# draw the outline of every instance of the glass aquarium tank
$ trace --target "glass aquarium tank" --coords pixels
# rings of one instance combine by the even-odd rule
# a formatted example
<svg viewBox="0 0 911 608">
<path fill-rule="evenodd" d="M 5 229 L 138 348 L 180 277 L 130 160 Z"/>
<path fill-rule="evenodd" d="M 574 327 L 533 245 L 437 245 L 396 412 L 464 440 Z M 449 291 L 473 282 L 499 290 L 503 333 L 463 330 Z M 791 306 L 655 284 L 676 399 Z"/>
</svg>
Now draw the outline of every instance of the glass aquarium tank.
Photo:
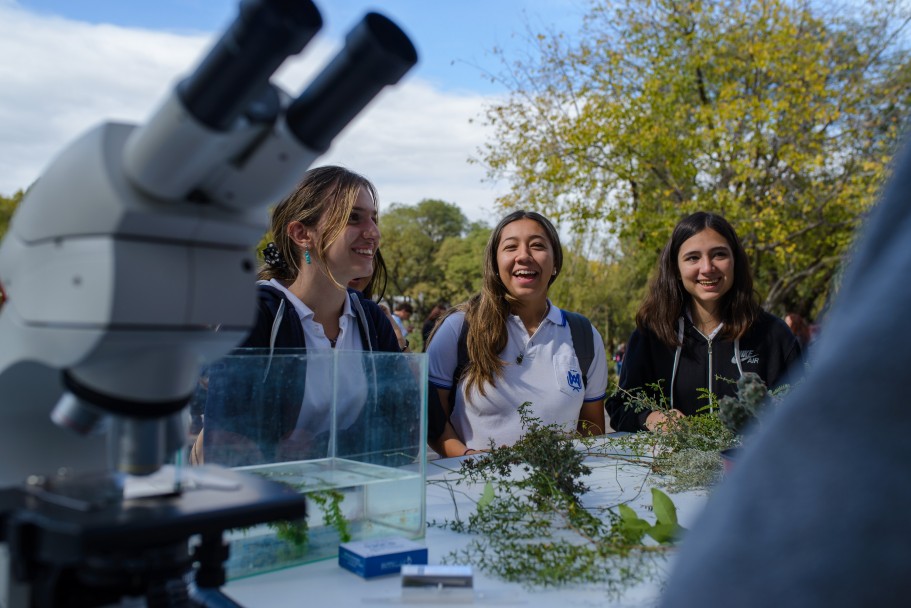
<svg viewBox="0 0 911 608">
<path fill-rule="evenodd" d="M 273 523 L 227 532 L 231 555 L 227 563 L 228 577 L 234 579 L 337 556 L 339 542 L 394 536 L 417 540 L 425 534 L 425 496 L 427 355 L 334 350 L 305 351 L 297 350 L 240 349 L 205 369 L 190 409 L 199 431 L 191 460 L 227 466 L 289 484 L 308 496 L 308 515 L 305 521 Z"/>
</svg>

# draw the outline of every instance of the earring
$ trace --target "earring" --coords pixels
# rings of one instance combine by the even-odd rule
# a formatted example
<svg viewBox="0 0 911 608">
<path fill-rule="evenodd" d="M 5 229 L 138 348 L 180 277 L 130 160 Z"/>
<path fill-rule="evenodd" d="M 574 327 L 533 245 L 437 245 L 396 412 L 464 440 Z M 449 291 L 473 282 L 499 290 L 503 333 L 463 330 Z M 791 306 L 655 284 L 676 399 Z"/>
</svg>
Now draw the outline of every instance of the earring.
<svg viewBox="0 0 911 608">
<path fill-rule="evenodd" d="M 552 275 L 556 276 L 555 275 L 557 274 L 557 270 L 555 268 L 552 273 Z"/>
<path fill-rule="evenodd" d="M 312 264 L 311 263 L 311 258 L 308 245 L 307 247 L 306 245 L 304 251 L 304 255 L 305 263 L 308 265 Z"/>
</svg>

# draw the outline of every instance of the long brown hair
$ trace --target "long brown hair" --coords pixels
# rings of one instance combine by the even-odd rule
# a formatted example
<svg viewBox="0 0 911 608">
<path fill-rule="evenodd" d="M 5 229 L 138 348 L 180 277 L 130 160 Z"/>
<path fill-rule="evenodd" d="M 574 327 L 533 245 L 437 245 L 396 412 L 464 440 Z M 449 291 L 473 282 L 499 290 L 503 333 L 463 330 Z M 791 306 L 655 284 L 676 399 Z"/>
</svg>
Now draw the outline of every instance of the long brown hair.
<svg viewBox="0 0 911 608">
<path fill-rule="evenodd" d="M 286 228 L 291 222 L 298 221 L 309 227 L 315 227 L 323 220 L 323 230 L 317 231 L 314 240 L 315 255 L 313 260 L 329 278 L 342 287 L 332 275 L 324 261 L 326 251 L 341 234 L 347 224 L 361 188 L 367 191 L 378 208 L 379 204 L 376 189 L 368 179 L 340 166 L 325 166 L 308 170 L 297 188 L 273 209 L 271 217 L 271 236 L 285 264 L 281 267 L 266 264 L 261 267 L 258 276 L 261 281 L 274 279 L 293 282 L 299 273 L 303 254 L 300 248 L 290 237 Z M 372 283 L 385 271 L 385 266 L 374 260 Z"/>
<path fill-rule="evenodd" d="M 691 302 L 691 295 L 684 289 L 679 274 L 678 257 L 679 251 L 685 241 L 706 229 L 712 229 L 726 239 L 734 258 L 734 280 L 731 288 L 722 299 L 721 306 L 723 327 L 721 335 L 727 339 L 741 338 L 759 316 L 761 309 L 755 294 L 749 260 L 731 224 L 720 215 L 704 212 L 697 212 L 682 219 L 676 226 L 659 259 L 657 276 L 651 281 L 648 292 L 636 316 L 636 324 L 639 329 L 648 329 L 655 333 L 662 342 L 671 347 L 678 346 L 676 322 Z"/>
<path fill-rule="evenodd" d="M 553 251 L 555 274 L 550 277 L 548 285 L 552 284 L 559 274 L 563 264 L 563 253 L 558 232 L 550 221 L 542 215 L 533 211 L 517 210 L 504 217 L 493 230 L 486 245 L 484 257 L 484 277 L 481 292 L 452 310 L 461 310 L 465 312 L 465 321 L 468 325 L 467 344 L 468 361 L 464 374 L 466 381 L 466 395 L 476 388 L 482 396 L 486 394 L 485 385 L 494 383 L 495 379 L 502 376 L 505 364 L 498 355 L 505 349 L 508 340 L 507 319 L 511 305 L 516 301 L 508 292 L 500 277 L 497 261 L 497 253 L 503 230 L 508 224 L 523 219 L 530 219 L 538 223 L 544 229 Z"/>
</svg>

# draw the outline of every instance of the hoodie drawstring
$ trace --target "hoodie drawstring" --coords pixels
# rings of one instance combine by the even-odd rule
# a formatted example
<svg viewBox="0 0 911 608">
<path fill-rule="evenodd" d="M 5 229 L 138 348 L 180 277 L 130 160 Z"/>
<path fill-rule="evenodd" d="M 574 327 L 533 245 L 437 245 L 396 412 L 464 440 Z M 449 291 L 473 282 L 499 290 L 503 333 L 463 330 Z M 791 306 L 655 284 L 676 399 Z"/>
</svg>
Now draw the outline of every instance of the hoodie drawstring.
<svg viewBox="0 0 911 608">
<path fill-rule="evenodd" d="M 674 395 L 674 386 L 682 350 L 684 333 L 684 318 L 682 315 L 678 320 L 677 346 L 675 353 L 671 381 L 669 389 L 670 393 L 670 408 L 673 409 Z M 744 374 L 741 361 L 739 337 L 734 340 L 734 358 L 741 378 Z"/>
<path fill-rule="evenodd" d="M 269 345 L 269 357 L 262 382 L 265 383 L 271 367 L 272 358 L 280 326 L 285 310 L 285 300 L 281 298 L 271 329 Z"/>
</svg>

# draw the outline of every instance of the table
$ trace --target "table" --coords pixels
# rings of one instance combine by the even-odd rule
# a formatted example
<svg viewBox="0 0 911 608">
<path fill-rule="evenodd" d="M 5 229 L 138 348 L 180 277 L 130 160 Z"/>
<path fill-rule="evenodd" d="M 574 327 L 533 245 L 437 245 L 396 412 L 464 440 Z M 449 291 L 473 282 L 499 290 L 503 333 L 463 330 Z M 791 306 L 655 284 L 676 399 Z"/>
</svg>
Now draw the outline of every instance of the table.
<svg viewBox="0 0 911 608">
<path fill-rule="evenodd" d="M 333 559 L 231 582 L 224 588 L 227 594 L 246 607 L 297 608 L 310 606 L 339 608 L 374 604 L 412 606 L 417 604 L 401 600 L 399 576 L 389 576 L 366 580 L 338 566 L 337 561 Z M 643 584 L 630 589 L 620 600 L 610 602 L 604 589 L 594 585 L 579 585 L 553 589 L 526 589 L 520 585 L 501 581 L 475 569 L 474 579 L 475 599 L 473 606 L 502 606 L 507 605 L 537 607 L 647 606 L 653 604 L 658 594 L 658 583 Z M 586 481 L 592 490 L 584 498 L 586 505 L 613 505 L 626 502 L 650 522 L 655 520 L 650 513 L 652 480 L 646 467 L 617 458 L 589 457 L 585 462 L 594 470 Z M 427 466 L 427 489 L 426 508 L 428 521 L 454 519 L 456 507 L 464 519 L 474 510 L 472 499 L 480 496 L 481 487 L 469 488 L 467 494 L 453 493 L 437 481 L 455 478 L 461 457 L 431 461 Z M 472 537 L 429 525 L 425 540 L 431 565 L 438 563 L 446 554 L 466 546 Z M 671 494 L 677 508 L 680 525 L 690 528 L 706 500 L 706 491 Z"/>
</svg>

